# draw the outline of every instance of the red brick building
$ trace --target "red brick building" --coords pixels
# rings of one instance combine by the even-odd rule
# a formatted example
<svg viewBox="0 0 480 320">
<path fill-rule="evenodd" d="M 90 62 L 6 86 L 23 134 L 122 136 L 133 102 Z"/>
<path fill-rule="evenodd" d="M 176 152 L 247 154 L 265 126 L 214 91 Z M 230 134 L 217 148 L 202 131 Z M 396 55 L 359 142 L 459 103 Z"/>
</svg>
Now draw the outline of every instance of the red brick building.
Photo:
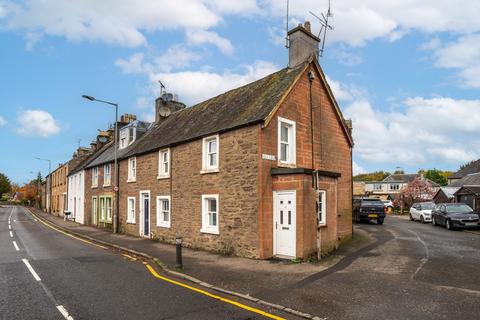
<svg viewBox="0 0 480 320">
<path fill-rule="evenodd" d="M 298 257 L 305 258 L 311 255 L 330 251 L 352 235 L 352 149 L 351 126 L 343 117 L 317 60 L 319 39 L 310 32 L 309 25 L 295 27 L 290 33 L 289 66 L 266 77 L 188 108 L 165 94 L 156 100 L 156 122 L 150 127 L 120 130 L 119 171 L 119 230 L 124 233 L 174 242 L 176 236 L 182 236 L 185 246 L 261 259 L 274 256 L 290 258 Z M 90 190 L 87 201 L 94 189 L 89 184 L 94 170 L 101 181 L 105 165 L 113 163 L 113 147 L 111 147 L 86 167 L 86 190 Z M 101 189 L 105 199 L 112 189 Z M 92 205 L 86 205 L 86 211 L 92 211 Z"/>
</svg>

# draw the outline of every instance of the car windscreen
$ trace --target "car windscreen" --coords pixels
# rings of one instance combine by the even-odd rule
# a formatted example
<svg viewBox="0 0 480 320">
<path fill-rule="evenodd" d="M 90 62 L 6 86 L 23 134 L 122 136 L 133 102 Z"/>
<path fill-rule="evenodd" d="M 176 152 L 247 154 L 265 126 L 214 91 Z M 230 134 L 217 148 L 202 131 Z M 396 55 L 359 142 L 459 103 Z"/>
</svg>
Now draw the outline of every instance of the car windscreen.
<svg viewBox="0 0 480 320">
<path fill-rule="evenodd" d="M 460 204 L 456 205 L 447 205 L 446 208 L 447 213 L 468 213 L 474 211 L 467 205 L 463 204 Z"/>
<path fill-rule="evenodd" d="M 366 199 L 362 200 L 362 206 L 384 206 L 383 202 L 378 200 L 364 200 Z"/>
<path fill-rule="evenodd" d="M 421 203 L 420 206 L 421 210 L 433 210 L 435 208 L 435 204 L 433 203 Z"/>
</svg>

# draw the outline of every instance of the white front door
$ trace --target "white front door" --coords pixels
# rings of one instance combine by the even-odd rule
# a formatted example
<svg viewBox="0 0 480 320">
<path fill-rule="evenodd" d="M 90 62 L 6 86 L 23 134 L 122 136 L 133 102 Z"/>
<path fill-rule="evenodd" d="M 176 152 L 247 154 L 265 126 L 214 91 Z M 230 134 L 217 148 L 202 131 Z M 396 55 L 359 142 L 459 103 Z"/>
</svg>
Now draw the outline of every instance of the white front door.
<svg viewBox="0 0 480 320">
<path fill-rule="evenodd" d="M 278 191 L 274 193 L 274 254 L 280 256 L 296 257 L 296 191 Z"/>
</svg>

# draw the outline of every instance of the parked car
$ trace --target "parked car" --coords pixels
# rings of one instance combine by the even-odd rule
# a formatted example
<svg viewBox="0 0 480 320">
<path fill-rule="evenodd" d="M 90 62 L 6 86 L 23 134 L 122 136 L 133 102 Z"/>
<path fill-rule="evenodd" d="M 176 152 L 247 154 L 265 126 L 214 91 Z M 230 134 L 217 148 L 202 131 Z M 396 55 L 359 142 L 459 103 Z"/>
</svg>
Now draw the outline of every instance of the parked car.
<svg viewBox="0 0 480 320">
<path fill-rule="evenodd" d="M 480 227 L 480 222 L 479 215 L 475 213 L 472 208 L 467 205 L 463 203 L 441 203 L 443 204 L 438 204 L 432 212 L 432 223 L 434 226 L 439 225 L 443 225 L 448 230 L 457 228 L 461 229 L 468 228 L 476 228 Z"/>
<path fill-rule="evenodd" d="M 384 203 L 380 199 L 364 198 L 359 199 L 354 199 L 353 206 L 353 218 L 355 222 L 375 220 L 379 225 L 383 224 L 386 215 L 385 210 Z"/>
<path fill-rule="evenodd" d="M 393 212 L 394 208 L 393 203 L 391 200 L 382 200 L 382 201 L 384 205 L 385 211 L 386 213 L 390 213 Z"/>
<path fill-rule="evenodd" d="M 419 203 L 414 203 L 411 207 L 409 212 L 410 220 L 413 221 L 417 220 L 423 223 L 432 221 L 431 216 L 432 211 L 435 207 L 435 203 L 431 202 L 423 202 Z"/>
</svg>

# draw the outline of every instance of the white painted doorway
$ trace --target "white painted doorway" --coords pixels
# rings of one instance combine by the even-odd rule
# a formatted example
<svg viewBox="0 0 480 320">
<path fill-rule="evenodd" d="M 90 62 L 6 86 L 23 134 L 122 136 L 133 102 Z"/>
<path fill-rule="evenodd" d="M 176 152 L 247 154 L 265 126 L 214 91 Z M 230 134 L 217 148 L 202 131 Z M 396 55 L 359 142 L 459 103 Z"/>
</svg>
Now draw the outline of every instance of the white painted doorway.
<svg viewBox="0 0 480 320">
<path fill-rule="evenodd" d="M 139 222 L 140 236 L 145 237 L 150 237 L 150 191 L 140 191 L 140 220 Z"/>
<path fill-rule="evenodd" d="M 296 258 L 296 191 L 292 191 L 274 191 L 274 210 L 273 214 L 274 220 L 274 255 L 282 257 L 281 256 Z"/>
</svg>

